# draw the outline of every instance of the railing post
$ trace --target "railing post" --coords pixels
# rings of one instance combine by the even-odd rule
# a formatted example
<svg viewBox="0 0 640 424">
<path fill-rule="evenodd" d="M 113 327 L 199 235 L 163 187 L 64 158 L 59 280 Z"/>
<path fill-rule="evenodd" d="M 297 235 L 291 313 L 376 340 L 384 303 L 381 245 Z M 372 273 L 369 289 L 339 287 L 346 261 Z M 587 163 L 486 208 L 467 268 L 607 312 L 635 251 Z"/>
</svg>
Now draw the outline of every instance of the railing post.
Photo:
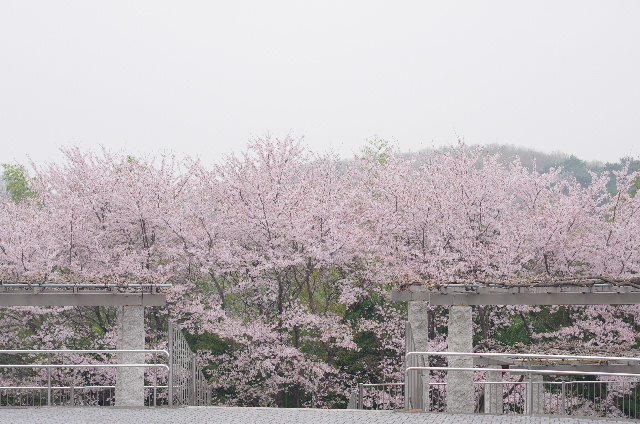
<svg viewBox="0 0 640 424">
<path fill-rule="evenodd" d="M 359 383 L 358 386 L 358 409 L 364 409 L 363 398 L 363 387 L 362 383 Z"/>
<path fill-rule="evenodd" d="M 47 367 L 47 378 L 48 376 L 47 385 L 47 406 L 51 406 L 51 367 Z M 51 366 L 51 354 L 47 354 L 47 364 Z"/>
<path fill-rule="evenodd" d="M 153 386 L 153 406 L 157 406 L 157 376 L 158 372 L 157 361 L 157 355 L 154 351 L 153 356 L 154 371 Z"/>
<path fill-rule="evenodd" d="M 637 403 L 634 402 L 633 417 L 631 418 L 636 419 L 637 419 Z M 634 384 L 633 394 L 633 398 L 636 399 L 637 399 L 637 392 L 638 394 L 637 384 Z"/>
<path fill-rule="evenodd" d="M 192 365 L 191 374 L 192 374 L 191 378 L 192 382 L 191 386 L 192 392 L 192 397 L 191 395 L 192 403 L 191 401 L 192 406 L 196 406 L 198 404 L 197 387 L 197 358 L 195 353 L 193 353 L 192 356 Z"/>
<path fill-rule="evenodd" d="M 74 397 L 75 399 L 74 387 L 73 383 L 71 383 L 70 388 L 70 406 L 74 406 Z"/>
<path fill-rule="evenodd" d="M 168 405 L 173 407 L 173 392 L 174 386 L 173 382 L 174 372 L 174 342 L 175 344 L 174 335 L 174 325 L 171 321 L 168 324 L 168 363 L 169 367 L 168 374 Z"/>
<path fill-rule="evenodd" d="M 408 321 L 404 323 L 404 352 L 405 356 L 404 358 L 405 362 L 404 365 L 405 369 L 404 376 L 404 409 L 408 411 L 411 407 L 411 396 L 413 393 L 413 378 L 411 378 L 413 373 L 409 374 L 406 369 L 412 365 L 413 356 L 407 357 L 406 355 L 413 350 L 413 343 L 411 343 L 411 325 Z"/>
<path fill-rule="evenodd" d="M 527 373 L 525 377 L 525 386 L 524 392 L 525 390 L 524 403 L 524 413 L 531 416 L 531 412 L 533 408 L 531 408 L 531 404 L 533 400 L 533 394 L 531 390 L 531 373 Z"/>
<path fill-rule="evenodd" d="M 406 354 L 414 349 L 410 340 L 411 334 L 411 326 L 408 320 L 405 324 L 405 370 L 404 377 L 405 383 L 404 402 L 404 406 L 405 410 L 410 410 L 410 397 L 413 392 L 412 381 L 406 369 L 411 366 L 411 357 L 406 357 Z"/>
<path fill-rule="evenodd" d="M 562 410 L 564 415 L 566 415 L 566 394 L 565 381 L 563 380 L 561 384 L 562 400 Z"/>
</svg>

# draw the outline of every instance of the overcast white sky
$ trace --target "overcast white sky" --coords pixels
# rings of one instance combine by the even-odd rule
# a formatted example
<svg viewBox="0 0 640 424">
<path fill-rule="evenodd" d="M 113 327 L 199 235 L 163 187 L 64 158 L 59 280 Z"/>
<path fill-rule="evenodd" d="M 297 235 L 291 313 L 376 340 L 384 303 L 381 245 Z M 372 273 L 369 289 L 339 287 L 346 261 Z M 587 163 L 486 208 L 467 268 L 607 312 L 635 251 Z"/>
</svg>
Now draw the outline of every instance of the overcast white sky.
<svg viewBox="0 0 640 424">
<path fill-rule="evenodd" d="M 249 137 L 266 134 L 303 136 L 314 151 L 334 150 L 348 157 L 374 135 L 394 141 L 405 151 L 454 143 L 458 135 L 470 144 L 507 143 L 549 151 L 565 151 L 589 160 L 612 161 L 627 155 L 640 156 L 640 0 L 462 1 L 332 1 L 135 1 L 1 0 L 0 5 L 0 162 L 27 162 L 27 155 L 37 162 L 59 159 L 58 147 L 73 143 L 91 147 L 101 144 L 137 153 L 161 149 L 213 158 L 244 148 Z"/>
</svg>

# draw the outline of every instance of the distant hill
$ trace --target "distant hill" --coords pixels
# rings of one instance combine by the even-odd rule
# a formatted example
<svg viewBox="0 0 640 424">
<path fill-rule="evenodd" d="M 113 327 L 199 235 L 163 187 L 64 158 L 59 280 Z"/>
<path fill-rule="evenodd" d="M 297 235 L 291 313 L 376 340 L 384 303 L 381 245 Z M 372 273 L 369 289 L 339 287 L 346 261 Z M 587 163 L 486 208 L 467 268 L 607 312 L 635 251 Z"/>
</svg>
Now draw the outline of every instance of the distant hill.
<svg viewBox="0 0 640 424">
<path fill-rule="evenodd" d="M 584 186 L 588 185 L 592 180 L 590 171 L 599 175 L 606 172 L 622 170 L 628 159 L 622 158 L 616 163 L 604 163 L 596 161 L 589 162 L 579 159 L 576 155 L 559 152 L 547 153 L 528 148 L 506 145 L 490 144 L 481 148 L 488 154 L 500 153 L 502 162 L 509 163 L 519 158 L 523 166 L 532 169 L 535 161 L 537 171 L 541 173 L 562 167 L 565 178 L 575 178 L 577 182 Z M 436 152 L 450 151 L 450 147 L 433 150 L 427 149 L 414 153 L 406 153 L 405 157 L 415 158 L 417 163 Z M 628 172 L 632 172 L 640 167 L 640 161 L 633 158 Z M 615 185 L 613 180 L 608 188 L 615 191 Z M 479 147 L 473 144 L 470 148 Z"/>
</svg>

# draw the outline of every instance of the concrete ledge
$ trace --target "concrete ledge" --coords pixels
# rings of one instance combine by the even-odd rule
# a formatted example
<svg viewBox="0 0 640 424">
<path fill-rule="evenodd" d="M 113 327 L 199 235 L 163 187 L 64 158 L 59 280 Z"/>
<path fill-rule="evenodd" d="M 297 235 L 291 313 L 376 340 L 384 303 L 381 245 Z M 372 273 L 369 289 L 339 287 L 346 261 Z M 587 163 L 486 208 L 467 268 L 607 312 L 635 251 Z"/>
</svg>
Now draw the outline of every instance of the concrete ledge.
<svg viewBox="0 0 640 424">
<path fill-rule="evenodd" d="M 33 293 L 25 292 L 19 293 L 5 292 L 0 294 L 0 306 L 128 306 L 166 306 L 166 295 L 163 293 L 93 293 L 89 292 L 77 293 L 43 292 Z"/>
<path fill-rule="evenodd" d="M 446 286 L 431 288 L 418 285 L 412 285 L 403 290 L 395 289 L 391 290 L 391 301 L 425 301 L 432 305 L 450 306 L 455 305 L 465 306 L 484 305 L 599 305 L 622 304 L 640 304 L 640 290 L 626 286 L 611 286 L 607 285 L 586 287 L 570 286 L 528 287 L 524 286 L 514 287 L 480 287 L 458 286 Z"/>
</svg>

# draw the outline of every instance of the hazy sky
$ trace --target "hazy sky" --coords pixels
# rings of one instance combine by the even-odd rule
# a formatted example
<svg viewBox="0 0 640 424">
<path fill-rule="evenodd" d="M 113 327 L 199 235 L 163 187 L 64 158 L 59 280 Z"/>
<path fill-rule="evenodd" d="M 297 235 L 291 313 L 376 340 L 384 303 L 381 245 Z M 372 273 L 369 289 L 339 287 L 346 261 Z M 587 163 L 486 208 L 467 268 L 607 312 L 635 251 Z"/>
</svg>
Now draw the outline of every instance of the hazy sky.
<svg viewBox="0 0 640 424">
<path fill-rule="evenodd" d="M 0 162 L 58 159 L 57 147 L 73 143 L 89 147 L 102 145 L 137 152 L 165 149 L 212 158 L 243 149 L 250 137 L 266 134 L 303 136 L 314 151 L 334 150 L 348 157 L 374 135 L 394 141 L 405 151 L 454 143 L 458 136 L 470 144 L 508 143 L 542 150 L 571 152 L 587 160 L 614 160 L 627 155 L 640 156 L 640 0 L 465 1 L 329 1 L 134 1 L 1 0 L 0 9 Z"/>
</svg>

